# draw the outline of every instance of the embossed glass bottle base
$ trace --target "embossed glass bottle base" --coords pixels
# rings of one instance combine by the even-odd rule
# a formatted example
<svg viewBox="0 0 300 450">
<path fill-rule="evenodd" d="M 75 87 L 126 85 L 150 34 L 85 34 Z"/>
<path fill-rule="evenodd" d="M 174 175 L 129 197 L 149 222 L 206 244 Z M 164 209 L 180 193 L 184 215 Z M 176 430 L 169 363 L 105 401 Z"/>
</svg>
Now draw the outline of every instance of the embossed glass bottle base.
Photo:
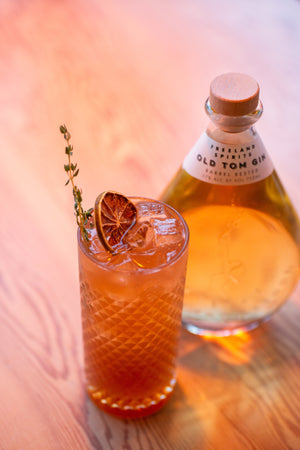
<svg viewBox="0 0 300 450">
<path fill-rule="evenodd" d="M 174 377 L 161 393 L 154 394 L 151 398 L 141 398 L 140 402 L 136 399 L 111 397 L 107 396 L 105 392 L 98 390 L 92 386 L 87 386 L 87 392 L 91 399 L 96 405 L 97 407 L 110 414 L 124 418 L 140 418 L 148 416 L 160 410 L 169 400 L 173 392 L 174 387 L 176 383 L 176 379 Z"/>
<path fill-rule="evenodd" d="M 256 328 L 261 324 L 269 320 L 272 315 L 256 320 L 252 321 L 238 322 L 228 322 L 216 324 L 214 321 L 214 323 L 206 322 L 202 320 L 195 320 L 195 318 L 186 317 L 186 320 L 182 319 L 182 326 L 191 333 L 195 335 L 202 336 L 209 336 L 224 337 L 232 335 L 237 335 L 241 333 L 250 331 Z"/>
<path fill-rule="evenodd" d="M 254 328 L 269 317 L 284 303 L 297 281 L 299 272 L 299 248 L 281 223 L 267 214 L 248 208 L 216 205 L 193 209 L 184 213 L 191 232 L 190 247 L 183 315 L 183 326 L 194 334 L 211 335 L 229 335 Z"/>
</svg>

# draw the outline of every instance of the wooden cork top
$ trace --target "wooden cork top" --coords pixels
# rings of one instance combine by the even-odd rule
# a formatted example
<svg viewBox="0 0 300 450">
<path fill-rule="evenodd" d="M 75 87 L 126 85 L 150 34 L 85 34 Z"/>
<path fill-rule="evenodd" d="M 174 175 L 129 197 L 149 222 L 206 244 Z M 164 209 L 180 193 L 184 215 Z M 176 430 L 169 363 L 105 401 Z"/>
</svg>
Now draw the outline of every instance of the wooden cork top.
<svg viewBox="0 0 300 450">
<path fill-rule="evenodd" d="M 227 73 L 219 76 L 214 79 L 211 84 L 210 89 L 209 101 L 212 108 L 216 113 L 232 116 L 239 116 L 248 114 L 256 109 L 259 101 L 259 86 L 255 79 L 247 75 L 238 73 Z"/>
</svg>

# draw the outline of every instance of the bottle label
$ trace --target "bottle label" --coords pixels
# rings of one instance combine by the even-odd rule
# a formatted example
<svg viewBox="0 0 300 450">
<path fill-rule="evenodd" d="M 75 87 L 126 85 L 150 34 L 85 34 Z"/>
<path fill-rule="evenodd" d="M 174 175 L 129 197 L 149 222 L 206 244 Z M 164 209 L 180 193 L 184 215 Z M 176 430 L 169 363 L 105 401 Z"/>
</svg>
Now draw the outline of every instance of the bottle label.
<svg viewBox="0 0 300 450">
<path fill-rule="evenodd" d="M 253 183 L 267 178 L 274 170 L 273 164 L 258 134 L 254 134 L 252 140 L 246 143 L 240 144 L 223 144 L 212 139 L 204 132 L 200 138 L 183 161 L 183 168 L 189 174 L 195 178 L 212 184 L 227 185 L 241 185 Z"/>
</svg>

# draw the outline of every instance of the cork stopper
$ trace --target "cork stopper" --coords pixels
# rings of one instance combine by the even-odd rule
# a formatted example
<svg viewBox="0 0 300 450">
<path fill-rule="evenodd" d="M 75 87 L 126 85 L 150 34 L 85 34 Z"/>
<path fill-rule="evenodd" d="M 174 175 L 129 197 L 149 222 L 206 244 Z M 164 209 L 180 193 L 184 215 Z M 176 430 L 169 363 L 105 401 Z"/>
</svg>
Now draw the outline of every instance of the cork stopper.
<svg viewBox="0 0 300 450">
<path fill-rule="evenodd" d="M 212 82 L 210 88 L 209 102 L 213 110 L 217 113 L 230 116 L 240 116 L 248 114 L 256 109 L 259 101 L 259 86 L 255 79 L 247 75 L 238 73 L 226 73 L 228 74 L 223 74 L 215 78 Z"/>
</svg>

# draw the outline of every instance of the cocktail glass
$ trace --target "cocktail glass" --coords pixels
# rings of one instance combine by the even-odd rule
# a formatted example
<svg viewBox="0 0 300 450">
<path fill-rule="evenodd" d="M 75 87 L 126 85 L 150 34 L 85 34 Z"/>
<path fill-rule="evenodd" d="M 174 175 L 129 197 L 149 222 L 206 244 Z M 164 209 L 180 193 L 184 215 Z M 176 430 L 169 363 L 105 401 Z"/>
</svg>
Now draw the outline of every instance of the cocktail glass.
<svg viewBox="0 0 300 450">
<path fill-rule="evenodd" d="M 172 394 L 176 380 L 175 370 L 181 320 L 189 237 L 188 228 L 183 218 L 171 207 L 159 201 L 141 198 L 129 198 L 137 207 L 138 217 L 137 222 L 124 238 L 124 249 L 113 256 L 102 247 L 94 229 L 89 230 L 91 241 L 87 246 L 78 230 L 79 273 L 81 298 L 82 322 L 87 393 L 100 409 L 115 415 L 132 418 L 141 417 L 154 413 L 164 405 Z"/>
</svg>

